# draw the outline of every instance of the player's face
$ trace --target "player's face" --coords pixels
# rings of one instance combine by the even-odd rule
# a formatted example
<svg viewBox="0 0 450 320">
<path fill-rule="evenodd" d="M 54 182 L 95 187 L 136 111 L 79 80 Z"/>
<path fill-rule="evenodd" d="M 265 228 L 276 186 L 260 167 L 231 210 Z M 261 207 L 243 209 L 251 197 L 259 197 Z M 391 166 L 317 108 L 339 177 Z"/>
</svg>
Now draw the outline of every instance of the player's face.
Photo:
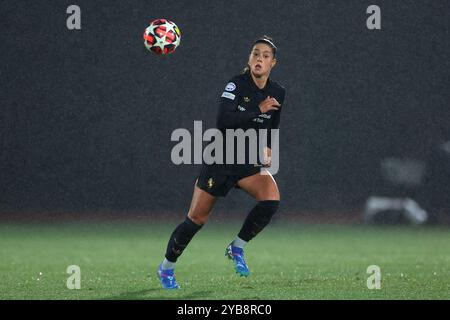
<svg viewBox="0 0 450 320">
<path fill-rule="evenodd" d="M 270 46 L 266 44 L 262 43 L 257 43 L 253 48 L 250 54 L 248 64 L 253 75 L 257 77 L 268 75 L 276 63 L 276 59 L 274 58 L 272 50 Z"/>
</svg>

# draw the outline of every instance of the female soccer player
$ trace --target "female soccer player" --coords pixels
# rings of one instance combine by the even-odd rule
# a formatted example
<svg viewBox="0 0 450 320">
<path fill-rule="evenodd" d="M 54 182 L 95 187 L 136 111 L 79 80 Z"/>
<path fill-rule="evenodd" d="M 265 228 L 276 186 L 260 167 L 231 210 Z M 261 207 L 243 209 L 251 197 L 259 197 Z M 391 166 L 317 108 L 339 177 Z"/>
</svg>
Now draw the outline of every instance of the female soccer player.
<svg viewBox="0 0 450 320">
<path fill-rule="evenodd" d="M 264 160 L 257 163 L 230 164 L 224 160 L 221 164 L 204 164 L 196 181 L 189 211 L 185 220 L 175 228 L 168 243 L 165 258 L 159 267 L 157 273 L 163 288 L 168 289 L 180 288 L 174 276 L 175 263 L 193 237 L 206 222 L 209 216 L 217 197 L 225 196 L 232 187 L 242 188 L 258 202 L 247 216 L 239 233 L 226 249 L 225 255 L 233 261 L 236 272 L 242 276 L 248 276 L 250 272 L 244 259 L 244 254 L 243 250 L 246 244 L 267 226 L 279 205 L 280 197 L 276 182 L 271 174 L 267 171 L 261 175 L 261 167 L 267 167 L 271 165 L 270 137 L 267 146 L 264 150 L 266 156 Z M 280 120 L 280 109 L 285 97 L 285 89 L 269 78 L 270 72 L 277 62 L 276 58 L 277 48 L 271 38 L 264 36 L 254 42 L 249 57 L 247 66 L 242 74 L 234 77 L 228 82 L 222 95 L 217 120 L 217 128 L 225 134 L 226 129 L 240 129 L 244 130 L 253 129 L 278 129 Z M 252 150 L 246 150 L 246 156 Z"/>
</svg>

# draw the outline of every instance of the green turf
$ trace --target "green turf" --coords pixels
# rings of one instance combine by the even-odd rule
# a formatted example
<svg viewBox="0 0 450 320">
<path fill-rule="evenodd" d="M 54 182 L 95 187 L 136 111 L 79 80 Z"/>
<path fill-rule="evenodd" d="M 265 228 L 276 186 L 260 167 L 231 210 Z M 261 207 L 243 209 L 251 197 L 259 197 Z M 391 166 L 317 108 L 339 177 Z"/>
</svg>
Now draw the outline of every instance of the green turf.
<svg viewBox="0 0 450 320">
<path fill-rule="evenodd" d="M 182 289 L 174 291 L 161 290 L 155 274 L 156 267 L 162 259 L 168 237 L 175 223 L 162 224 L 72 224 L 46 225 L 0 225 L 0 299 L 7 299 L 363 299 L 450 299 L 450 229 L 429 227 L 415 228 L 400 227 L 379 228 L 359 226 L 309 226 L 273 224 L 247 246 L 246 259 L 252 272 L 249 278 L 240 278 L 234 272 L 231 262 L 224 257 L 224 248 L 237 232 L 240 225 L 208 224 L 198 233 L 179 261 L 176 274 Z M 70 290 L 66 288 L 67 273 L 66 268 L 70 265 L 78 265 L 81 269 L 81 290 Z M 369 265 L 379 265 L 382 275 L 381 290 L 369 290 L 366 285 L 369 275 L 365 272 Z"/>
</svg>

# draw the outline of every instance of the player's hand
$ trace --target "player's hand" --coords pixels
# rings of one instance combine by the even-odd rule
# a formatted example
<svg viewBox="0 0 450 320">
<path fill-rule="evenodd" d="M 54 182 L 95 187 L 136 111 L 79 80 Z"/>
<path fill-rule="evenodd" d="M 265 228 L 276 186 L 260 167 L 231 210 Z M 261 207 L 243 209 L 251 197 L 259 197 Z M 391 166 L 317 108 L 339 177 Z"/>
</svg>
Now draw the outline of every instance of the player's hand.
<svg viewBox="0 0 450 320">
<path fill-rule="evenodd" d="M 271 158 L 272 152 L 270 148 L 266 147 L 264 147 L 263 152 L 264 158 L 263 163 L 263 167 L 270 167 L 271 165 Z"/>
<path fill-rule="evenodd" d="M 263 113 L 266 113 L 272 110 L 278 110 L 281 105 L 279 103 L 275 98 L 269 96 L 259 104 L 260 111 Z"/>
</svg>

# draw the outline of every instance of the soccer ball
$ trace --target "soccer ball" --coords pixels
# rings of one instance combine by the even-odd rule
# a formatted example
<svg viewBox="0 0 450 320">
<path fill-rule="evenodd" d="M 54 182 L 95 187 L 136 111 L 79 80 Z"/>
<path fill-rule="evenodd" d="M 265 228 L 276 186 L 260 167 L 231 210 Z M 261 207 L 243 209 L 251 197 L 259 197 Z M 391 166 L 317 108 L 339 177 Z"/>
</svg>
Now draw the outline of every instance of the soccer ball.
<svg viewBox="0 0 450 320">
<path fill-rule="evenodd" d="M 157 54 L 169 54 L 175 51 L 175 49 L 180 45 L 181 34 L 179 29 L 175 23 L 166 19 L 157 19 L 152 21 L 149 26 L 145 30 L 143 36 L 144 40 L 144 44 L 147 49 Z"/>
</svg>

